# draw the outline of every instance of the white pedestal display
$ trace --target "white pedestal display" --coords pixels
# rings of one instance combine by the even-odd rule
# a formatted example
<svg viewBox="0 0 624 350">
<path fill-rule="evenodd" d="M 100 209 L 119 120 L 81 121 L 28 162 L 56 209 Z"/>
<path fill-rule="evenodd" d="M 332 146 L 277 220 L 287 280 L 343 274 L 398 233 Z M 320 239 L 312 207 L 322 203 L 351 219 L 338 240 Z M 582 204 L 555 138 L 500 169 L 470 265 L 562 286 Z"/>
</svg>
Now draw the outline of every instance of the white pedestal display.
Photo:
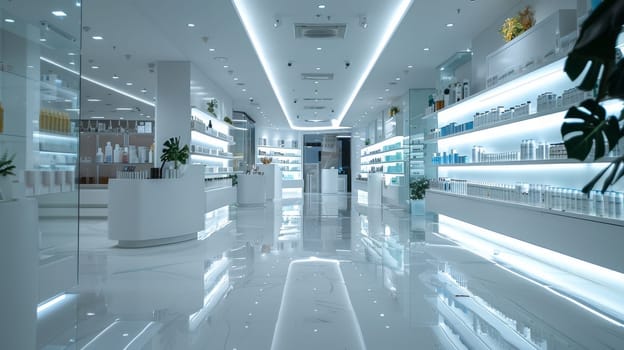
<svg viewBox="0 0 624 350">
<path fill-rule="evenodd" d="M 273 201 L 282 199 L 282 173 L 279 166 L 276 164 L 263 164 L 259 167 L 262 172 L 264 172 L 266 200 L 273 200 Z"/>
<path fill-rule="evenodd" d="M 367 185 L 368 195 L 368 207 L 380 207 L 382 204 L 382 200 L 383 180 L 384 182 L 383 174 L 379 173 L 371 173 L 368 177 Z"/>
<path fill-rule="evenodd" d="M 244 206 L 263 206 L 266 200 L 266 194 L 264 189 L 265 183 L 265 175 L 242 174 L 238 176 L 238 186 L 237 197 L 239 205 Z"/>
<path fill-rule="evenodd" d="M 125 179 L 112 179 L 109 184 L 109 239 L 118 240 L 121 247 L 142 247 L 173 243 L 196 238 L 197 233 L 204 228 L 204 215 L 206 211 L 206 199 L 204 189 L 203 166 L 190 166 L 183 177 L 175 179 L 149 179 L 145 180 Z"/>
<path fill-rule="evenodd" d="M 338 169 L 321 169 L 321 193 L 337 193 Z"/>
<path fill-rule="evenodd" d="M 38 297 L 38 265 L 39 261 L 38 250 L 38 208 L 37 201 L 33 199 L 22 199 L 11 201 L 0 201 L 0 222 L 3 242 L 0 246 L 0 272 L 3 277 L 3 286 L 0 290 L 0 300 L 4 300 L 0 322 L 4 326 L 0 328 L 0 337 L 3 347 L 7 349 L 35 349 L 36 343 L 36 327 L 37 317 L 36 313 Z"/>
</svg>

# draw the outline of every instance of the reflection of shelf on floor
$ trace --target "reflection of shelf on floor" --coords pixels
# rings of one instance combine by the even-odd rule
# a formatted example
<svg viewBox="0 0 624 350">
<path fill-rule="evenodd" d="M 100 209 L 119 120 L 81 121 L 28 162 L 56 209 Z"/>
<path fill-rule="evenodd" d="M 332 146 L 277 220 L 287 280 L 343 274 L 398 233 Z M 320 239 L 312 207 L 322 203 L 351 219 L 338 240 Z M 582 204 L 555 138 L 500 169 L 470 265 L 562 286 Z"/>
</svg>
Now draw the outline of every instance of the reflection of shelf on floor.
<svg viewBox="0 0 624 350">
<path fill-rule="evenodd" d="M 234 157 L 232 156 L 219 155 L 211 154 L 207 154 L 194 152 L 190 154 L 194 156 L 205 157 L 213 158 L 228 159 L 234 159 Z"/>
<path fill-rule="evenodd" d="M 594 163 L 607 163 L 617 158 L 613 157 L 610 157 L 599 160 L 595 162 L 585 162 L 579 161 L 575 159 L 567 159 L 569 158 L 561 159 L 535 160 L 528 160 L 506 161 L 486 163 L 473 163 L 451 164 L 437 164 L 434 166 L 441 167 L 476 167 L 499 166 L 512 166 L 535 165 L 562 164 L 571 164 L 586 165 Z"/>
</svg>

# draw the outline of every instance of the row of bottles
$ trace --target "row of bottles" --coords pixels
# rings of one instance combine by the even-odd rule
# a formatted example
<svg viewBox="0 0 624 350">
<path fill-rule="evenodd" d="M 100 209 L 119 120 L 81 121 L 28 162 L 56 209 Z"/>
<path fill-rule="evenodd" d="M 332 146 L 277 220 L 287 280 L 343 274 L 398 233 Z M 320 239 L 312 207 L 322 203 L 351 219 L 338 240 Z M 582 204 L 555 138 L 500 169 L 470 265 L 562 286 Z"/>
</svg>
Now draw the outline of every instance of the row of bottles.
<svg viewBox="0 0 624 350">
<path fill-rule="evenodd" d="M 44 131 L 62 134 L 71 134 L 72 130 L 72 126 L 71 119 L 68 113 L 47 109 L 41 109 L 39 116 L 39 130 Z"/>
<path fill-rule="evenodd" d="M 110 142 L 107 142 L 103 152 L 102 147 L 98 147 L 96 154 L 96 163 L 153 163 L 154 144 L 151 145 L 149 149 L 144 146 L 135 146 L 133 145 L 122 147 L 118 144 L 113 148 Z"/>
</svg>

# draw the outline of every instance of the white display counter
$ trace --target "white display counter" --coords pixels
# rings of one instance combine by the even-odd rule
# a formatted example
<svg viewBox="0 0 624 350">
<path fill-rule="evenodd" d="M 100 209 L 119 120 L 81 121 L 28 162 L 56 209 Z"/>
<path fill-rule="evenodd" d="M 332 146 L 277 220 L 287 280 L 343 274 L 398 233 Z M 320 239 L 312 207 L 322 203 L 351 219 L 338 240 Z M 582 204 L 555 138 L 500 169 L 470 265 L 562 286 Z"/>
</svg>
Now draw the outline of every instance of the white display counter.
<svg viewBox="0 0 624 350">
<path fill-rule="evenodd" d="M 371 173 L 368 177 L 367 183 L 368 197 L 368 207 L 381 207 L 382 203 L 383 184 L 384 178 L 382 173 Z"/>
<path fill-rule="evenodd" d="M 272 200 L 274 201 L 282 199 L 282 173 L 279 165 L 275 164 L 260 164 L 259 169 L 264 173 L 264 177 L 265 181 L 264 185 L 266 196 L 265 200 Z"/>
<path fill-rule="evenodd" d="M 0 272 L 3 277 L 3 286 L 0 290 L 0 299 L 5 301 L 0 319 L 0 323 L 6 326 L 0 327 L 0 335 L 4 349 L 36 349 L 37 306 L 38 296 L 38 270 L 39 260 L 38 237 L 38 205 L 35 199 L 21 199 L 9 201 L 0 201 L 0 223 L 3 243 L 0 247 Z"/>
<path fill-rule="evenodd" d="M 204 166 L 189 166 L 183 177 L 175 179 L 111 179 L 109 185 L 109 218 L 108 222 L 109 230 L 109 239 L 118 240 L 120 247 L 145 247 L 173 243 L 197 238 L 197 232 L 204 229 L 204 217 L 206 210 L 206 200 L 204 188 Z"/>
<path fill-rule="evenodd" d="M 238 204 L 241 206 L 264 206 L 266 199 L 266 195 L 264 187 L 265 185 L 265 175 L 249 174 L 240 174 L 238 177 L 238 189 L 237 194 Z"/>
<path fill-rule="evenodd" d="M 321 193 L 337 193 L 338 169 L 321 169 Z"/>
</svg>

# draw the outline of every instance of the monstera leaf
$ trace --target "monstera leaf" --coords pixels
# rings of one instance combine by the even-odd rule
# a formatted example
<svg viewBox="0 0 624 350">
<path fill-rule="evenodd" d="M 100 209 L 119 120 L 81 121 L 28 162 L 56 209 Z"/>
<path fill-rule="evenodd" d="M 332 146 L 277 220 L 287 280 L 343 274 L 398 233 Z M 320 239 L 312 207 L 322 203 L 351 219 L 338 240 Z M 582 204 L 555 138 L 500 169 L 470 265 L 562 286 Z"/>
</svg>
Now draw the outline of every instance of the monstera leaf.
<svg viewBox="0 0 624 350">
<path fill-rule="evenodd" d="M 620 136 L 620 132 L 618 120 L 614 116 L 606 117 L 606 112 L 604 108 L 594 100 L 589 99 L 583 102 L 579 108 L 573 107 L 568 111 L 562 124 L 561 131 L 568 157 L 583 161 L 587 158 L 594 145 L 594 160 L 602 158 L 607 152 L 605 145 L 606 139 L 609 151 L 617 145 Z"/>
<path fill-rule="evenodd" d="M 582 190 L 583 193 L 589 193 L 600 179 L 606 173 L 610 170 L 609 174 L 604 181 L 601 191 L 604 193 L 608 188 L 610 186 L 614 185 L 624 174 L 624 156 L 620 156 L 609 164 L 609 165 L 598 173 Z"/>
<path fill-rule="evenodd" d="M 162 151 L 163 153 L 160 158 L 163 163 L 161 167 L 161 172 L 166 162 L 174 162 L 175 169 L 178 169 L 178 163 L 185 164 L 189 156 L 189 150 L 188 145 L 184 145 L 184 147 L 180 147 L 180 137 L 172 137 L 163 143 L 164 147 Z"/>
</svg>

